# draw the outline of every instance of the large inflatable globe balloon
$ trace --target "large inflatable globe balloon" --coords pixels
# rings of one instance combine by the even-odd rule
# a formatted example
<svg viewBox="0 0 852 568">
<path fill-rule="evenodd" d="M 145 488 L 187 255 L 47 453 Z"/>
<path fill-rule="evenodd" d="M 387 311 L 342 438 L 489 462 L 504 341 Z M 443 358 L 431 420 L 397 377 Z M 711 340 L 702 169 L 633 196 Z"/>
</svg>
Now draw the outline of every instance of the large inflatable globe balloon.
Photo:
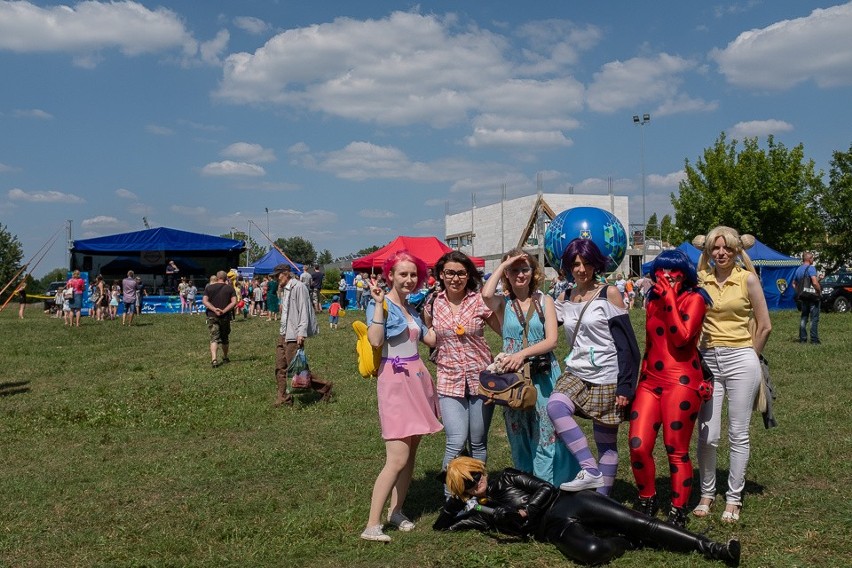
<svg viewBox="0 0 852 568">
<path fill-rule="evenodd" d="M 569 242 L 576 238 L 591 239 L 608 259 L 607 272 L 615 271 L 622 261 L 627 250 L 627 236 L 624 228 L 620 221 L 610 212 L 596 207 L 577 207 L 560 212 L 550 223 L 545 233 L 544 242 L 545 254 L 551 266 L 558 268 L 561 262 L 562 255 Z"/>
</svg>

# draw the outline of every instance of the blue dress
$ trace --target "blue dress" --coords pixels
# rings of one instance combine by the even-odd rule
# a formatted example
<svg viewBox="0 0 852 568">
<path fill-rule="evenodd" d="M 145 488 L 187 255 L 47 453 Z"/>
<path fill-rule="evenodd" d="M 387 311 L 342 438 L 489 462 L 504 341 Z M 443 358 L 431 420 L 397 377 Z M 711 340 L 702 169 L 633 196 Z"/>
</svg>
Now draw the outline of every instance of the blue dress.
<svg viewBox="0 0 852 568">
<path fill-rule="evenodd" d="M 532 378 L 538 392 L 535 409 L 519 410 L 504 407 L 504 413 L 507 435 L 515 468 L 534 475 L 557 486 L 574 478 L 581 468 L 566 446 L 557 437 L 546 409 L 549 397 L 560 374 L 559 364 L 551 352 L 550 356 L 551 362 L 550 373 L 535 373 Z M 504 310 L 503 325 L 503 352 L 514 353 L 523 349 L 523 328 L 512 306 L 511 301 L 507 299 Z M 544 326 L 535 309 L 529 323 L 528 344 L 532 345 L 544 340 Z"/>
</svg>

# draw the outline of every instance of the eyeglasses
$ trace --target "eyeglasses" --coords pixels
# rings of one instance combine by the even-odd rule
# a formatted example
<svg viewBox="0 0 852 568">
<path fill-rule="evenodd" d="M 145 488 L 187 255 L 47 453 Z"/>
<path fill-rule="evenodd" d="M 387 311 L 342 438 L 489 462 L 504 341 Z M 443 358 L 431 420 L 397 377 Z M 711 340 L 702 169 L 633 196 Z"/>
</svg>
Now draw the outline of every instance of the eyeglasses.
<svg viewBox="0 0 852 568">
<path fill-rule="evenodd" d="M 455 271 L 453 270 L 442 270 L 442 276 L 447 279 L 451 280 L 455 278 L 463 279 L 468 276 L 468 272 L 464 270 Z"/>
<path fill-rule="evenodd" d="M 517 275 L 518 274 L 527 274 L 531 272 L 532 271 L 531 267 L 527 266 L 526 267 L 512 268 L 508 268 L 508 273 Z"/>
</svg>

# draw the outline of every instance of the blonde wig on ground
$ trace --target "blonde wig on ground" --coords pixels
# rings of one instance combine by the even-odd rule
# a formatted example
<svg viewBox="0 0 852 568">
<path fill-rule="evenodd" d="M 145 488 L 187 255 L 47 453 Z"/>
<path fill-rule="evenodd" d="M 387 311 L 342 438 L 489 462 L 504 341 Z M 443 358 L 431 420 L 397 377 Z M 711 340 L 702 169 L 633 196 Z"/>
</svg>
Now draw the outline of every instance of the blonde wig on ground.
<svg viewBox="0 0 852 568">
<path fill-rule="evenodd" d="M 740 235 L 735 229 L 725 226 L 717 226 L 710 231 L 707 235 L 699 235 L 693 239 L 693 245 L 702 250 L 697 269 L 702 272 L 711 268 L 710 262 L 712 258 L 711 254 L 716 240 L 720 237 L 724 239 L 726 246 L 734 251 L 735 256 L 739 258 L 744 267 L 749 271 L 756 274 L 753 264 L 746 250 L 754 245 L 756 238 L 748 234 Z"/>
<path fill-rule="evenodd" d="M 447 467 L 446 483 L 447 487 L 452 494 L 459 498 L 465 498 L 466 493 L 465 486 L 465 481 L 472 482 L 474 473 L 485 474 L 485 464 L 480 460 L 471 457 L 461 456 L 450 461 Z"/>
</svg>

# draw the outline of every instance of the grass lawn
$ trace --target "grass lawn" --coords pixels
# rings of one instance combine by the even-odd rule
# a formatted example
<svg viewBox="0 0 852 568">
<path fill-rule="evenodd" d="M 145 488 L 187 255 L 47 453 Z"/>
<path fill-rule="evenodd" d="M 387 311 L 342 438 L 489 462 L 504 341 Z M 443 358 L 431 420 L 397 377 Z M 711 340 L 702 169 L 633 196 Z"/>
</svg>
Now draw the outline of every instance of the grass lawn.
<svg viewBox="0 0 852 568">
<path fill-rule="evenodd" d="M 312 369 L 335 382 L 336 398 L 327 405 L 302 396 L 293 408 L 274 409 L 273 356 L 278 326 L 258 317 L 233 324 L 231 364 L 211 369 L 206 328 L 201 316 L 145 315 L 132 327 L 86 319 L 80 329 L 70 329 L 31 306 L 25 320 L 17 320 L 17 304 L 0 314 L 0 465 L 0 565 L 13 567 L 74 566 L 474 566 L 546 567 L 571 565 L 553 546 L 471 533 L 447 535 L 430 530 L 443 496 L 436 476 L 443 456 L 444 436 L 439 434 L 423 439 L 406 511 L 419 525 L 413 533 L 396 533 L 388 546 L 358 539 L 367 517 L 372 484 L 384 460 L 384 448 L 379 434 L 374 383 L 357 376 L 351 321 L 362 313 L 349 311 L 335 332 L 321 317 L 321 333 L 307 344 Z M 852 562 L 852 443 L 852 379 L 849 372 L 850 314 L 822 314 L 820 347 L 797 343 L 798 313 L 772 312 L 773 331 L 767 350 L 779 396 L 775 409 L 780 428 L 765 431 L 759 414 L 753 415 L 751 456 L 742 521 L 733 527 L 719 522 L 724 498 L 717 502 L 711 518 L 690 521 L 690 528 L 722 541 L 737 535 L 743 543 L 743 566 L 849 566 Z M 611 566 L 721 566 L 698 556 L 645 550 L 629 552 Z M 490 467 L 497 470 L 511 464 L 499 410 L 490 431 Z M 621 463 L 614 498 L 629 504 L 636 495 L 627 457 L 626 427 L 621 427 Z M 662 498 L 667 496 L 667 471 L 659 441 L 658 486 Z M 727 448 L 719 451 L 720 493 L 727 477 Z M 643 312 L 635 311 L 633 323 L 643 344 Z"/>
</svg>

